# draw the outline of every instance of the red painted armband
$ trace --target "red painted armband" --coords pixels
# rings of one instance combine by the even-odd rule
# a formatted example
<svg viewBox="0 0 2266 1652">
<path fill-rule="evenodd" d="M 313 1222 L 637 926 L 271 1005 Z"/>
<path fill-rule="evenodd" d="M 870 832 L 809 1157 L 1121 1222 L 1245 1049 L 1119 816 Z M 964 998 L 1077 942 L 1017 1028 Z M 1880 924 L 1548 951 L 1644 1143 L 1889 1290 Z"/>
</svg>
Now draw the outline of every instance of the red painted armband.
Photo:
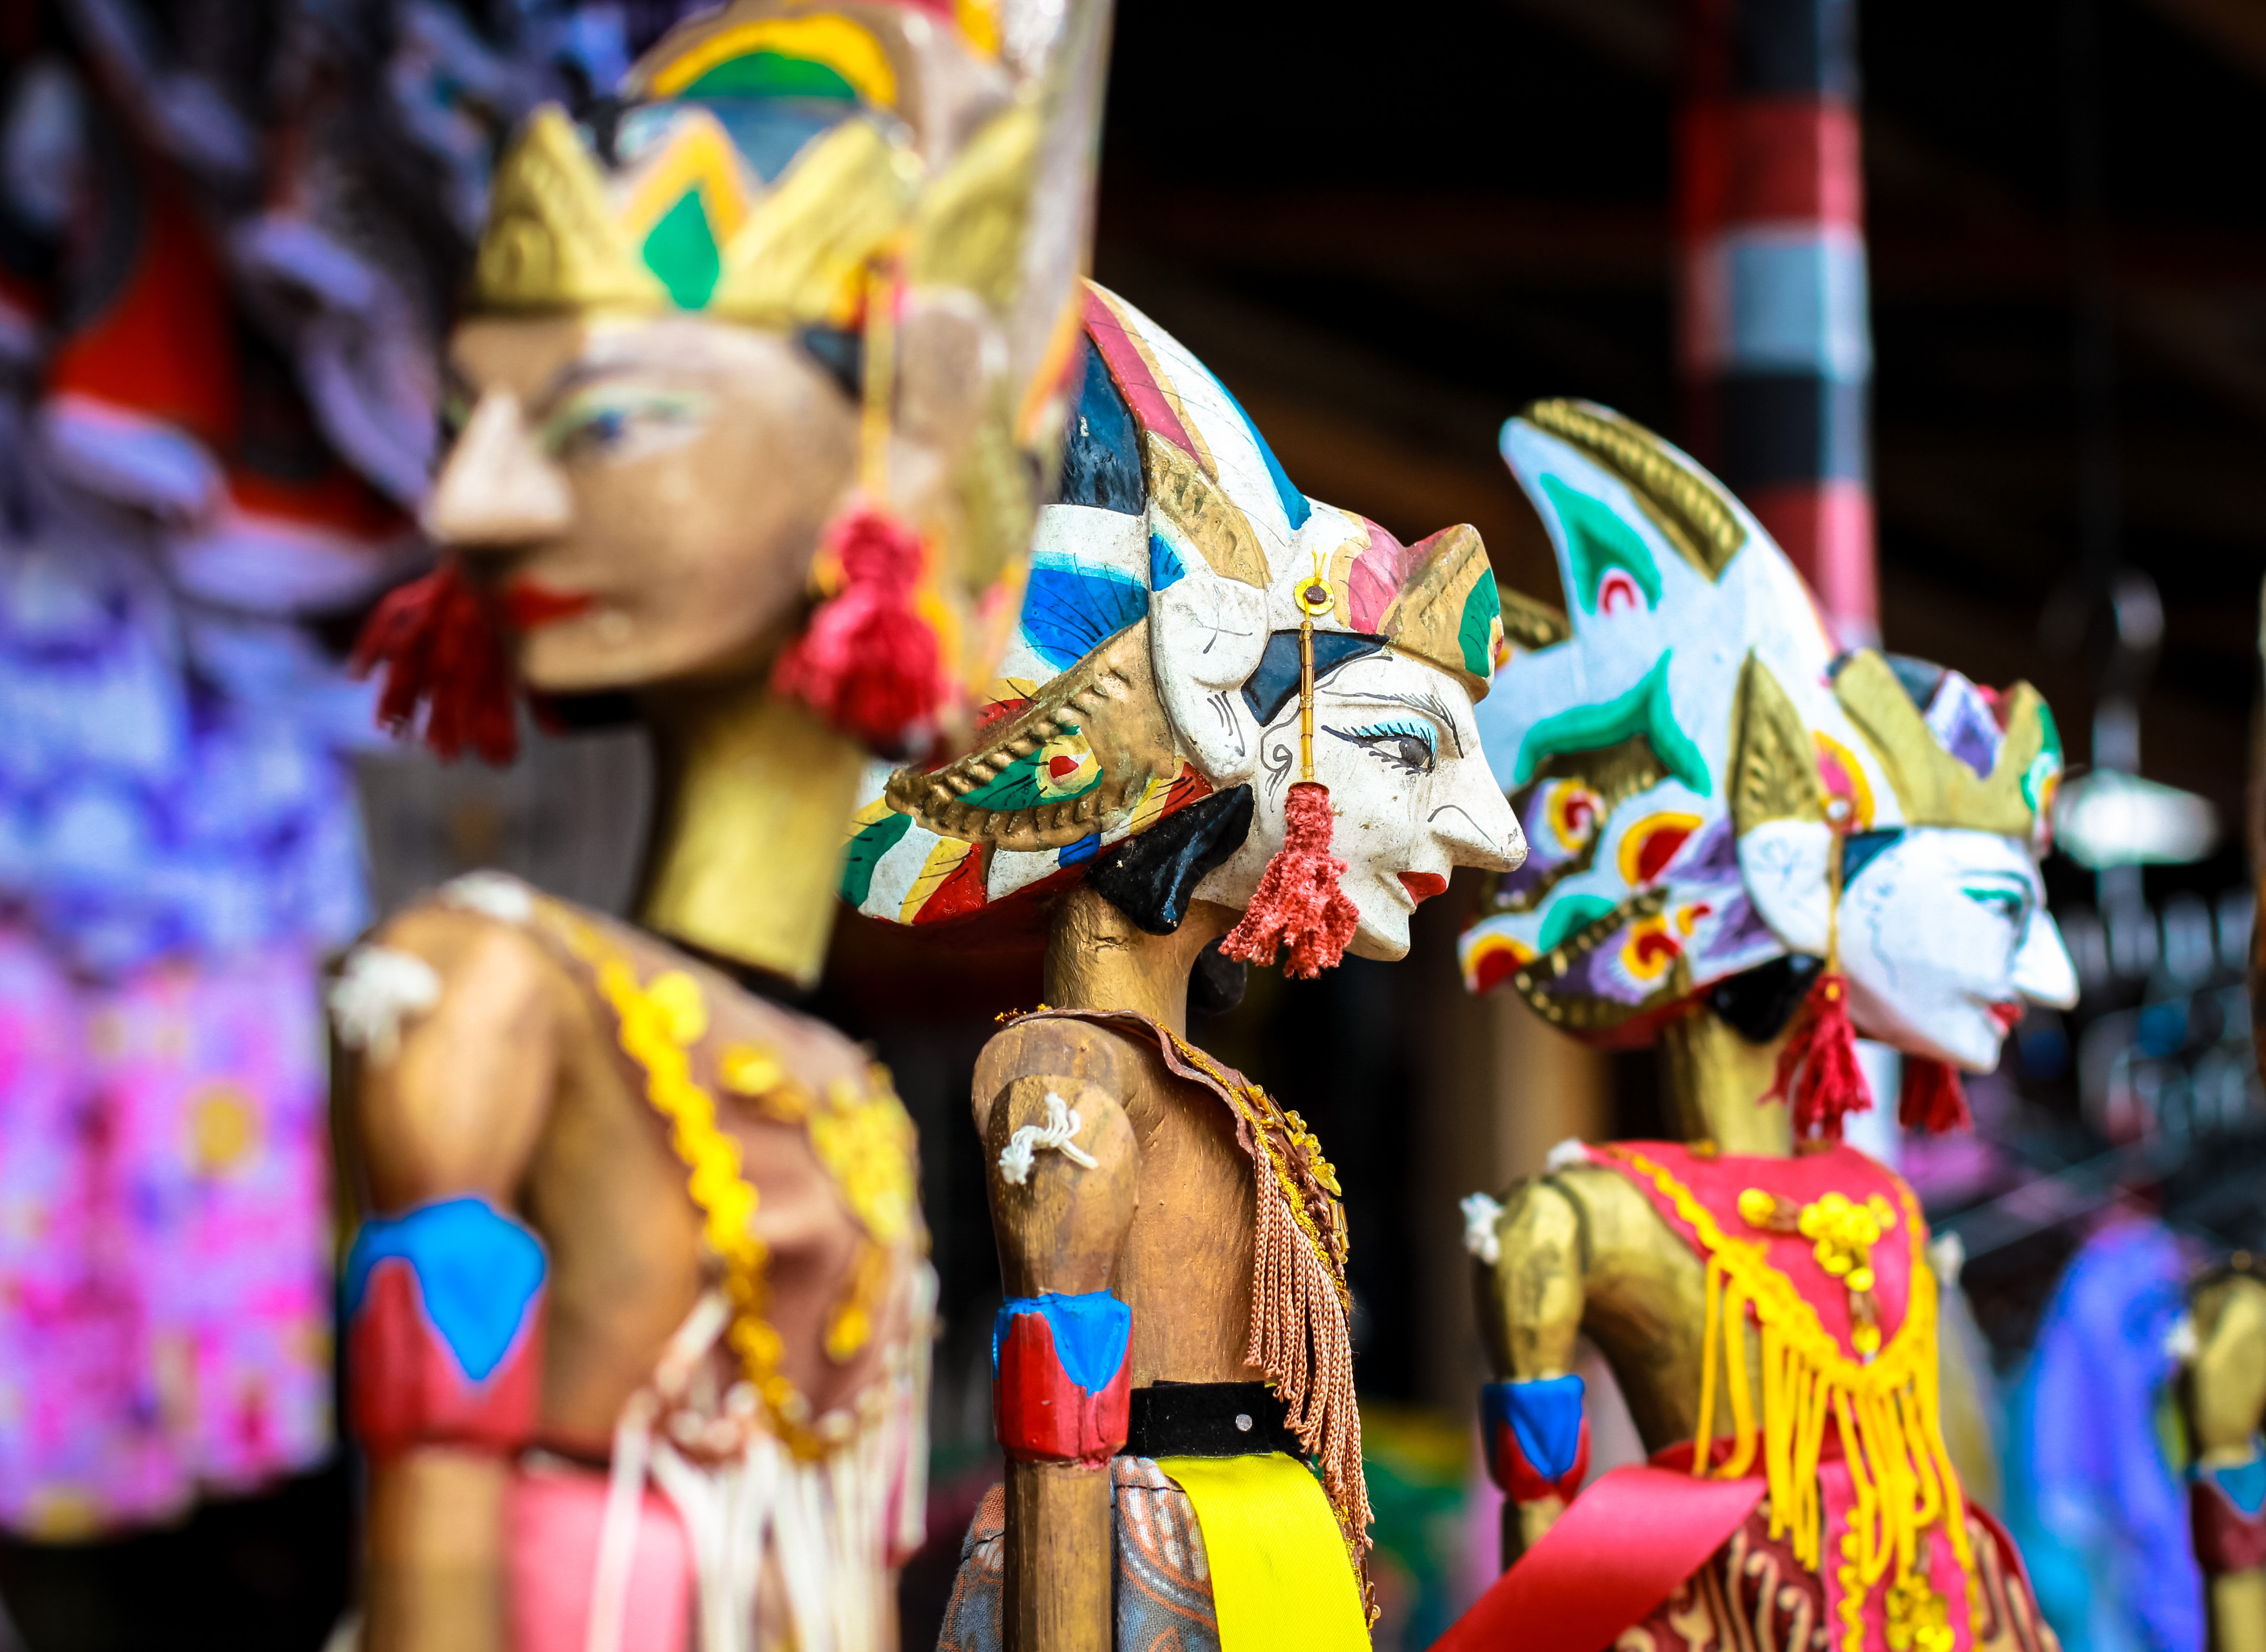
<svg viewBox="0 0 2266 1652">
<path fill-rule="evenodd" d="M 1554 1378 L 1488 1384 L 1482 1391 L 1482 1423 L 1490 1476 L 1514 1502 L 1525 1503 L 1553 1496 L 1569 1502 L 1581 1487 L 1587 1472 L 1590 1442 L 1583 1405 L 1584 1385 L 1581 1377 L 1570 1375 Z"/>
<path fill-rule="evenodd" d="M 417 1445 L 442 1443 L 509 1453 L 534 1436 L 539 1400 L 546 1267 L 541 1246 L 529 1229 L 480 1200 L 466 1198 L 425 1206 L 398 1218 L 377 1218 L 363 1225 L 348 1256 L 344 1290 L 348 1418 L 352 1431 L 374 1458 L 383 1458 Z"/>
<path fill-rule="evenodd" d="M 1012 1461 L 1077 1463 L 1097 1467 L 1116 1453 L 1126 1440 L 1129 1421 L 1129 1308 L 1104 1291 L 1078 1296 L 1049 1295 L 1010 1300 L 994 1321 L 995 1424 L 1002 1449 Z"/>
<path fill-rule="evenodd" d="M 2227 1466 L 2195 1469 L 2189 1487 L 2191 1526 L 2197 1561 L 2206 1578 L 2266 1568 L 2266 1451 L 2255 1451 L 2247 1463 Z"/>
</svg>

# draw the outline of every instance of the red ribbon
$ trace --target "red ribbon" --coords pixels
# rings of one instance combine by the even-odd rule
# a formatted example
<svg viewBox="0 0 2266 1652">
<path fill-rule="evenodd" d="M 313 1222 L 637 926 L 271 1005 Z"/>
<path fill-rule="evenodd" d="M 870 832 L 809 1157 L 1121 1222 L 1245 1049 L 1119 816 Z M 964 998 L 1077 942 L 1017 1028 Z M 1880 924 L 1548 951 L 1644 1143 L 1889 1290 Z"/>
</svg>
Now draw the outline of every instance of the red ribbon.
<svg viewBox="0 0 2266 1652">
<path fill-rule="evenodd" d="M 1581 1492 L 1546 1534 L 1523 1555 L 1433 1647 L 1432 1652 L 1599 1652 L 1660 1604 L 1730 1537 L 1763 1496 L 1767 1484 L 1760 1474 L 1727 1480 L 1694 1479 L 1688 1470 L 1634 1464 L 1613 1470 Z"/>
</svg>

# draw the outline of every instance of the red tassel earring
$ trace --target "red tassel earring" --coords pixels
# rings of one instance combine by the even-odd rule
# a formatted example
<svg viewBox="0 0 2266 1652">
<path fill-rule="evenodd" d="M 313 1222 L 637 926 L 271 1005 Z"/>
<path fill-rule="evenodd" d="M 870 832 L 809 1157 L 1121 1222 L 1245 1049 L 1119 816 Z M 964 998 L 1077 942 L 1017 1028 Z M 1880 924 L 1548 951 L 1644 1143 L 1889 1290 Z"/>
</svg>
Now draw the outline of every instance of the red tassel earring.
<svg viewBox="0 0 2266 1652">
<path fill-rule="evenodd" d="M 366 677 L 382 665 L 386 672 L 376 714 L 379 726 L 399 736 L 416 730 L 421 708 L 423 741 L 445 761 L 454 761 L 468 747 L 492 765 L 508 764 L 517 752 L 517 727 L 514 682 L 504 648 L 488 606 L 453 559 L 445 559 L 431 573 L 388 592 L 368 620 L 355 645 L 349 665 L 355 676 Z"/>
<path fill-rule="evenodd" d="M 1812 1137 L 1829 1143 L 1841 1140 L 1843 1117 L 1873 1105 L 1855 1051 L 1853 1027 L 1847 1012 L 1847 980 L 1831 968 L 1816 982 L 1799 1013 L 1791 1036 L 1780 1055 L 1773 1085 L 1763 1100 L 1787 1099 L 1792 1108 L 1794 1129 L 1797 1141 Z"/>
<path fill-rule="evenodd" d="M 907 756 L 929 743 L 946 696 L 938 641 L 932 628 L 910 606 L 923 555 L 917 537 L 900 522 L 860 501 L 828 530 L 826 543 L 841 571 L 839 589 L 816 609 L 804 632 L 786 649 L 774 669 L 773 688 L 804 702 L 837 727 L 882 757 Z"/>
<path fill-rule="evenodd" d="M 1842 1120 L 1849 1114 L 1867 1110 L 1874 1104 L 1856 1055 L 1853 1027 L 1848 1013 L 1848 982 L 1838 967 L 1838 920 L 1843 839 L 1840 823 L 1835 821 L 1829 865 L 1829 930 L 1826 967 L 1804 1001 L 1777 1064 L 1773 1085 L 1762 1100 L 1787 1100 L 1796 1143 L 1814 1139 L 1822 1144 L 1838 1143 L 1842 1137 Z"/>
<path fill-rule="evenodd" d="M 1938 1135 L 1971 1128 L 1973 1122 L 1959 1071 L 1946 1062 L 1908 1055 L 1904 1057 L 1899 1101 L 1899 1123 L 1907 1129 L 1919 1129 Z"/>
<path fill-rule="evenodd" d="M 1313 663 L 1313 618 L 1333 607 L 1332 594 L 1318 567 L 1314 577 L 1297 593 L 1302 611 L 1300 704 L 1302 778 L 1290 787 L 1285 801 L 1285 841 L 1269 861 L 1243 917 L 1219 944 L 1225 957 L 1264 964 L 1275 962 L 1278 946 L 1285 949 L 1284 973 L 1308 979 L 1340 963 L 1358 925 L 1358 910 L 1339 884 L 1349 864 L 1329 852 L 1334 822 L 1327 788 L 1313 779 L 1312 745 Z"/>
<path fill-rule="evenodd" d="M 950 693 L 936 632 L 912 604 L 923 563 L 919 536 L 887 511 L 887 457 L 892 397 L 895 281 L 888 272 L 875 271 L 867 285 L 861 393 L 859 495 L 827 530 L 824 543 L 838 573 L 838 584 L 774 666 L 772 688 L 808 705 L 822 717 L 881 757 L 909 757 L 930 748 Z"/>
</svg>

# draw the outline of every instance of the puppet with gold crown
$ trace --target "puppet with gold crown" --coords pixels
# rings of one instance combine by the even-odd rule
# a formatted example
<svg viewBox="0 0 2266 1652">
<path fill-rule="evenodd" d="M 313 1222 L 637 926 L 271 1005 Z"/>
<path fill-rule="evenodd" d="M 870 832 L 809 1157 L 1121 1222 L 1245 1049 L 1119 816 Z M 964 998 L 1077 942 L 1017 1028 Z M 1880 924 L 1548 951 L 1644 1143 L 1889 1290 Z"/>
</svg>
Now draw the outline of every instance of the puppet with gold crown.
<svg viewBox="0 0 2266 1652">
<path fill-rule="evenodd" d="M 1299 494 L 1232 396 L 1175 340 L 1115 295 L 1088 288 L 1084 365 L 1064 458 L 1061 501 L 1042 511 L 1026 597 L 976 749 L 944 768 L 875 769 L 852 825 L 844 896 L 869 916 L 920 927 L 1037 918 L 1047 925 L 1046 1009 L 1012 1019 L 980 1056 L 973 1094 L 1007 1298 L 995 1328 L 995 1419 L 1008 1476 L 972 1530 L 944 1641 L 948 1648 L 1091 1652 L 1112 1647 L 1365 1648 L 1368 1616 L 1361 1583 L 1369 1526 L 1346 1318 L 1346 1238 L 1335 1175 L 1298 1115 L 1186 1040 L 1191 973 L 1207 950 L 1310 976 L 1351 950 L 1382 960 L 1406 954 L 1410 915 L 1460 865 L 1509 868 L 1522 853 L 1519 829 L 1483 760 L 1473 707 L 1486 691 L 1501 634 L 1495 587 L 1477 534 L 1457 527 L 1406 546 L 1378 525 Z"/>
<path fill-rule="evenodd" d="M 425 511 L 443 560 L 374 617 L 362 656 L 386 672 L 385 711 L 443 751 L 508 757 L 522 691 L 553 711 L 625 696 L 653 732 L 661 781 L 637 926 L 614 923 L 497 875 L 472 876 L 394 918 L 349 958 L 332 996 L 348 1071 L 345 1129 L 368 1219 L 348 1258 L 344 1305 L 350 1419 L 370 1458 L 367 1640 L 371 1647 L 868 1651 L 895 1645 L 892 1569 L 921 1538 L 930 1276 L 910 1122 L 881 1071 L 832 1029 L 770 1003 L 759 989 L 815 979 L 861 763 L 962 739 L 1018 596 L 1041 476 L 1051 473 L 1075 351 L 1106 8 L 739 1 L 669 33 L 586 123 L 541 109 L 504 157 L 452 362 L 464 419 Z"/>
<path fill-rule="evenodd" d="M 2211 1652 L 2262 1652 L 2266 1648 L 2266 1265 L 2253 1253 L 2238 1253 L 2194 1280 L 2189 1293 L 2189 1330 L 2177 1392 L 2193 1461 L 2188 1466 L 2191 1533 L 2204 1585 Z"/>
<path fill-rule="evenodd" d="M 1531 835 L 1531 852 L 1464 939 L 1466 975 L 1476 990 L 1505 980 L 1552 1026 L 1602 1045 L 1664 1044 L 1683 1141 L 1561 1146 L 1544 1175 L 1466 1205 L 1489 1357 L 1497 1376 L 1483 1403 L 1491 1467 L 1505 1490 L 1505 1575 L 1442 1646 L 1685 1652 L 1715 1646 L 1864 1652 L 2053 1648 L 2010 1542 L 1963 1490 L 1946 1439 L 1936 1293 L 1921 1207 L 1894 1173 L 1840 1141 L 1843 1117 L 1872 1104 L 1852 1042 L 1860 1031 L 1905 1053 L 1904 1123 L 1940 1130 L 1966 1122 L 1958 1071 L 1987 1071 L 2025 1004 L 2069 1005 L 2074 976 L 2044 905 L 2037 866 L 2061 755 L 2050 715 L 2027 684 L 1999 694 L 1934 665 L 1864 650 L 1836 656 L 1799 576 L 1750 514 L 1690 458 L 1604 408 L 1544 402 L 1505 427 L 1503 450 L 1555 545 L 1568 611 L 1507 596 L 1513 651 L 1481 720 L 1488 755 Z M 1612 1365 L 1652 1460 L 1582 1486 L 1588 1447 L 1575 1341 L 1586 1334 Z"/>
<path fill-rule="evenodd" d="M 2238 1252 L 2207 1269 L 2191 1283 L 2177 1395 L 2187 1436 L 2190 1524 L 2196 1559 L 2203 1578 L 2211 1652 L 2266 1652 L 2266 1261 L 2252 1252 Z M 2254 957 L 2249 986 L 2254 1026 L 2266 1002 L 2266 963 Z"/>
</svg>

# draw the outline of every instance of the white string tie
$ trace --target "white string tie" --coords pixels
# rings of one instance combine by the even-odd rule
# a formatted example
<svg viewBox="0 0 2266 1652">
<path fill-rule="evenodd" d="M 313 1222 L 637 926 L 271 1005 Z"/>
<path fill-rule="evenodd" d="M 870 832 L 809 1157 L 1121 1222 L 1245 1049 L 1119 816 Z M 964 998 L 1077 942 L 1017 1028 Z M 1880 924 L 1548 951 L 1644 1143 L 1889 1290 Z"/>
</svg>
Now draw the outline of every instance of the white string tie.
<svg viewBox="0 0 2266 1652">
<path fill-rule="evenodd" d="M 479 870 L 462 874 L 443 886 L 440 892 L 441 902 L 452 908 L 476 912 L 509 924 L 524 924 L 533 916 L 533 895 L 526 884 L 508 874 L 491 870 Z"/>
<path fill-rule="evenodd" d="M 1004 1179 L 1012 1187 L 1027 1184 L 1038 1151 L 1056 1150 L 1072 1162 L 1088 1169 L 1098 1168 L 1098 1161 L 1076 1145 L 1074 1139 L 1083 1126 L 1079 1114 L 1051 1090 L 1045 1095 L 1046 1122 L 1043 1126 L 1027 1124 L 1016 1129 L 1000 1155 L 999 1166 Z"/>
<path fill-rule="evenodd" d="M 401 1026 L 406 1019 L 434 1008 L 442 996 L 442 980 L 429 963 L 410 953 L 365 944 L 354 949 L 325 995 L 342 1046 L 365 1055 L 375 1066 L 390 1064 L 398 1051 Z"/>
<path fill-rule="evenodd" d="M 1481 1191 L 1466 1196 L 1459 1203 L 1465 1220 L 1464 1245 L 1468 1254 L 1485 1264 L 1493 1265 L 1500 1261 L 1500 1244 L 1495 1225 L 1505 1209 L 1500 1202 Z"/>
<path fill-rule="evenodd" d="M 1568 1137 L 1551 1148 L 1545 1160 L 1545 1173 L 1558 1173 L 1568 1170 L 1584 1167 L 1590 1163 L 1589 1151 L 1580 1138 Z"/>
</svg>

